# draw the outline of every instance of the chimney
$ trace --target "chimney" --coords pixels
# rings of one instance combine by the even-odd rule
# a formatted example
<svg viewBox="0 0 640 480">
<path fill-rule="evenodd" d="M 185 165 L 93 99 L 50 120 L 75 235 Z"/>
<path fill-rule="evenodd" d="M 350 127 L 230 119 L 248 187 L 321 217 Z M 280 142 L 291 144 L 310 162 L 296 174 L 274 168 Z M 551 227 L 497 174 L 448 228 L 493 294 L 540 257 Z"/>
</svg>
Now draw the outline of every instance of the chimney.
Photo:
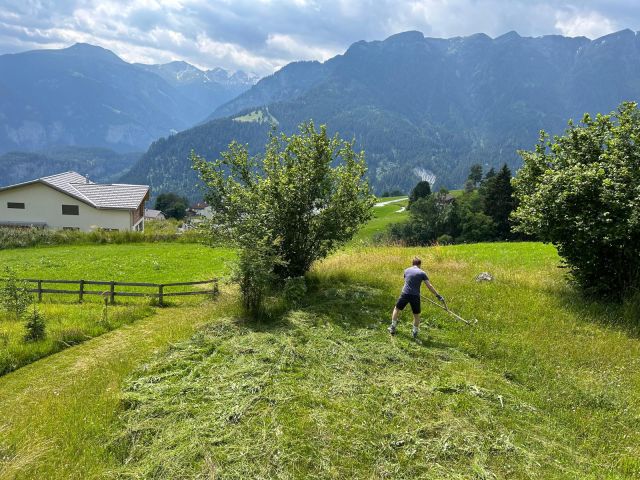
<svg viewBox="0 0 640 480">
<path fill-rule="evenodd" d="M 89 176 L 87 173 L 85 176 L 85 183 L 88 184 L 90 183 Z"/>
</svg>

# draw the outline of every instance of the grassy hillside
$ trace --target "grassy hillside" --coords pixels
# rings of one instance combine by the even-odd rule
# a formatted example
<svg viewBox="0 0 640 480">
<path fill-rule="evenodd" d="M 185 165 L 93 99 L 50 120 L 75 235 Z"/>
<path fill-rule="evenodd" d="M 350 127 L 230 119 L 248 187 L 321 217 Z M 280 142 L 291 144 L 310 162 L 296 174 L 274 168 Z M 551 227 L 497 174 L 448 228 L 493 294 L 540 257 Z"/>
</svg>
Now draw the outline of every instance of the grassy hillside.
<svg viewBox="0 0 640 480">
<path fill-rule="evenodd" d="M 0 378 L 0 478 L 592 478 L 637 478 L 640 473 L 640 390 L 638 310 L 631 305 L 604 305 L 578 297 L 565 283 L 554 248 L 529 242 L 412 249 L 396 248 L 364 248 L 342 251 L 316 266 L 309 277 L 310 292 L 300 305 L 274 305 L 272 322 L 250 322 L 239 313 L 235 291 L 225 291 L 218 302 L 160 310 L 158 314 L 61 352 Z M 480 320 L 474 329 L 450 320 L 443 311 L 424 305 L 425 326 L 417 343 L 410 339 L 409 313 L 404 313 L 398 336 L 390 337 L 386 331 L 391 309 L 402 282 L 402 270 L 416 253 L 421 255 L 433 282 L 459 314 Z M 473 281 L 481 271 L 490 271 L 496 279 L 488 284 Z M 189 340 L 184 340 L 202 323 L 207 323 Z"/>
<path fill-rule="evenodd" d="M 135 282 L 166 283 L 212 279 L 226 270 L 225 262 L 231 258 L 232 252 L 227 249 L 211 249 L 201 245 L 172 243 L 92 246 L 71 246 L 52 248 L 38 248 L 15 250 L 0 250 L 0 264 L 14 269 L 20 278 L 120 281 Z M 23 338 L 25 333 L 24 321 L 15 319 L 5 312 L 0 310 L 0 375 L 7 373 L 33 361 L 153 314 L 154 310 L 149 301 L 142 298 L 118 298 L 116 306 L 109 306 L 105 313 L 101 296 L 88 294 L 80 305 L 77 296 L 45 294 L 38 308 L 46 319 L 47 339 L 35 342 L 25 342 Z M 178 306 L 200 301 L 202 297 L 175 297 L 169 301 Z M 148 291 L 131 287 L 118 290 Z M 60 285 L 48 285 L 44 288 L 66 288 Z M 98 290 L 102 287 L 94 286 L 87 289 Z M 78 285 L 67 287 L 78 290 Z"/>
<path fill-rule="evenodd" d="M 408 202 L 405 197 L 384 197 L 377 200 L 378 203 L 386 203 L 386 205 L 374 206 L 372 211 L 373 215 L 372 219 L 362 227 L 351 243 L 354 244 L 371 243 L 376 235 L 385 231 L 389 225 L 405 221 L 408 217 L 408 213 L 406 209 Z"/>
</svg>

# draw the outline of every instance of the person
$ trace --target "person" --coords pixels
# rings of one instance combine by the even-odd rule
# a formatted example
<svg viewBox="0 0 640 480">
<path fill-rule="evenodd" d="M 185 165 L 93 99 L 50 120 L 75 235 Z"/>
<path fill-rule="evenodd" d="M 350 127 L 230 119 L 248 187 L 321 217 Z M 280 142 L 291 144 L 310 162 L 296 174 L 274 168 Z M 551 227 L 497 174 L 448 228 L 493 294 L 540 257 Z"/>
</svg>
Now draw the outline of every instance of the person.
<svg viewBox="0 0 640 480">
<path fill-rule="evenodd" d="M 417 338 L 421 320 L 420 317 L 421 310 L 420 297 L 420 289 L 423 281 L 430 291 L 435 295 L 438 300 L 444 304 L 444 299 L 436 290 L 430 282 L 428 276 L 421 268 L 421 259 L 415 256 L 410 267 L 404 271 L 404 286 L 393 310 L 391 326 L 387 330 L 394 336 L 397 330 L 397 323 L 400 312 L 404 309 L 407 304 L 410 304 L 414 319 L 412 333 L 413 339 Z"/>
</svg>

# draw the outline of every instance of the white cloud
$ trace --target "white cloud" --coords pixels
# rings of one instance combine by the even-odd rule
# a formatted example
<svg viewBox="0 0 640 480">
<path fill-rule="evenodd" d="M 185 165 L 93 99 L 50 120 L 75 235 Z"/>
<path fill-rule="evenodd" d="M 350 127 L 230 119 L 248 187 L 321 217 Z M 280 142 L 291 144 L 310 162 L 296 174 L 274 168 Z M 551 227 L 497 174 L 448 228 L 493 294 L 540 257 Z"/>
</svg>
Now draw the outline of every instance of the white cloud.
<svg viewBox="0 0 640 480">
<path fill-rule="evenodd" d="M 161 62 L 182 59 L 199 66 L 249 70 L 265 75 L 291 61 L 303 59 L 324 60 L 345 50 L 351 43 L 361 40 L 381 40 L 392 34 L 408 30 L 420 30 L 428 36 L 450 37 L 483 32 L 495 37 L 510 30 L 533 36 L 556 33 L 574 36 L 583 35 L 593 38 L 624 28 L 640 29 L 640 2 L 632 0 L 233 0 L 0 0 L 0 54 L 34 48 L 58 48 L 77 41 L 87 42 L 109 48 L 128 61 Z"/>
<path fill-rule="evenodd" d="M 555 28 L 563 35 L 572 37 L 583 36 L 590 38 L 597 38 L 612 32 L 618 29 L 617 25 L 610 19 L 595 11 L 585 13 L 565 12 L 558 12 L 556 16 Z"/>
</svg>

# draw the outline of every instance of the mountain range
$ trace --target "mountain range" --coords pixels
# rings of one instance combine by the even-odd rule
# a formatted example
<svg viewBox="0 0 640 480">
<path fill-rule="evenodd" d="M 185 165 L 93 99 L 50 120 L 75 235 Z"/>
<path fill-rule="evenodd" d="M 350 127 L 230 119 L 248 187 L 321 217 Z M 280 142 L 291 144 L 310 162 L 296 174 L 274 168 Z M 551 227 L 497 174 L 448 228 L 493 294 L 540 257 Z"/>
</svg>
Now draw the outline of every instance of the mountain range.
<svg viewBox="0 0 640 480">
<path fill-rule="evenodd" d="M 94 147 L 79 147 L 67 146 L 65 147 L 57 147 L 37 152 L 10 152 L 0 155 L 0 187 L 23 182 L 68 171 L 76 171 L 89 176 L 91 180 L 101 183 L 113 183 L 126 173 L 138 159 L 143 152 L 132 152 L 120 153 L 109 149 Z"/>
<path fill-rule="evenodd" d="M 530 149 L 535 145 L 540 129 L 560 133 L 570 118 L 580 120 L 585 112 L 610 112 L 622 101 L 639 99 L 640 95 L 640 37 L 632 31 L 624 30 L 593 40 L 583 37 L 572 38 L 555 35 L 531 38 L 511 32 L 496 38 L 481 34 L 447 39 L 425 38 L 422 33 L 413 31 L 394 35 L 383 41 L 356 42 L 344 53 L 324 62 L 296 62 L 261 80 L 247 91 L 216 109 L 205 123 L 155 142 L 126 176 L 129 182 L 149 182 L 156 192 L 174 190 L 195 198 L 200 195 L 188 158 L 190 150 L 213 160 L 234 139 L 248 144 L 253 153 L 261 152 L 272 128 L 288 133 L 295 131 L 297 124 L 311 119 L 348 139 L 355 139 L 356 147 L 365 149 L 371 182 L 377 192 L 399 188 L 407 192 L 419 179 L 428 178 L 438 186 L 460 187 L 472 163 L 480 163 L 488 167 L 507 163 L 512 169 L 520 166 L 517 149 Z"/>
<path fill-rule="evenodd" d="M 186 129 L 204 120 L 219 105 L 233 98 L 252 86 L 257 79 L 242 72 L 232 73 L 219 69 L 204 71 L 184 62 L 174 62 L 162 65 L 147 65 L 127 63 L 109 50 L 88 44 L 76 44 L 65 49 L 37 50 L 0 56 L 0 153 L 11 151 L 35 151 L 61 146 L 102 147 L 122 152 L 146 150 L 152 141 L 175 132 Z"/>
</svg>

